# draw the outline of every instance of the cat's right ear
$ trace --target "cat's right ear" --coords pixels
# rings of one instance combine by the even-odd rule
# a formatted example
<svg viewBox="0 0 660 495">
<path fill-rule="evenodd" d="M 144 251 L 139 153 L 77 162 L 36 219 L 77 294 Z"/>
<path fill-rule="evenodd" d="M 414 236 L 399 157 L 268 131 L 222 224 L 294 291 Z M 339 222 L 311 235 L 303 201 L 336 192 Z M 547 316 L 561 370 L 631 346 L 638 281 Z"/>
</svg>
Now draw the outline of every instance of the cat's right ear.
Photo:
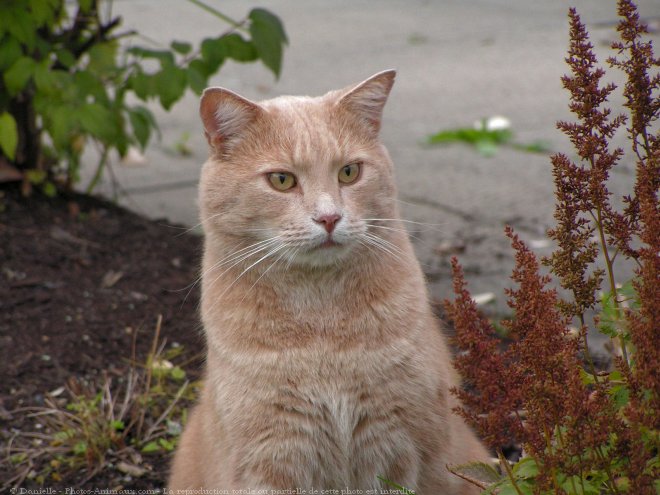
<svg viewBox="0 0 660 495">
<path fill-rule="evenodd" d="M 211 147 L 221 152 L 226 152 L 231 144 L 237 140 L 247 127 L 263 110 L 259 105 L 223 88 L 208 88 L 203 93 L 200 104 L 200 114 L 204 127 L 207 139 Z"/>
</svg>

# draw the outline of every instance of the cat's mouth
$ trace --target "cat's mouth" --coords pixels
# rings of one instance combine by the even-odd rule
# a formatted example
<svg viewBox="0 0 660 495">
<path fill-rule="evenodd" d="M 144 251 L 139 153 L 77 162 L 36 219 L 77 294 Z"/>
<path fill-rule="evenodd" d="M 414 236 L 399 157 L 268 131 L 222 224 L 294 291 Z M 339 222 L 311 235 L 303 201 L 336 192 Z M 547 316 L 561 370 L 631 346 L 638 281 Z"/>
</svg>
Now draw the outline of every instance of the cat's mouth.
<svg viewBox="0 0 660 495">
<path fill-rule="evenodd" d="M 319 248 L 323 249 L 342 246 L 341 245 L 341 244 L 337 242 L 333 239 L 329 237 L 323 242 L 323 243 L 318 246 Z"/>
</svg>

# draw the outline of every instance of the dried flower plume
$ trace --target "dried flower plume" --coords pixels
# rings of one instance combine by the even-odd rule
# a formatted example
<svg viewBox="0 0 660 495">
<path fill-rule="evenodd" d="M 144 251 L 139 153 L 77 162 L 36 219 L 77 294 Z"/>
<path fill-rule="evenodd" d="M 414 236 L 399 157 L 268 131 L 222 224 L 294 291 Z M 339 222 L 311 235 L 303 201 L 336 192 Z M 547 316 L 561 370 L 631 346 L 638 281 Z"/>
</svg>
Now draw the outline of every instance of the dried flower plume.
<svg viewBox="0 0 660 495">
<path fill-rule="evenodd" d="M 568 136 L 578 156 L 575 161 L 560 153 L 551 157 L 556 197 L 556 227 L 548 232 L 559 248 L 544 263 L 571 295 L 571 300 L 560 300 L 554 290 L 547 287 L 551 277 L 542 274 L 536 257 L 509 227 L 505 230 L 515 252 L 516 265 L 511 278 L 517 286 L 506 293 L 515 317 L 503 323 L 512 342 L 503 352 L 490 323 L 477 312 L 457 260 L 452 262 L 456 300 L 445 305 L 454 324 L 460 353 L 454 363 L 465 379 L 467 388 L 455 391 L 463 403 L 458 410 L 496 450 L 512 439 L 521 443 L 538 468 L 528 493 L 600 493 L 652 495 L 660 488 L 660 372 L 660 198 L 660 133 L 657 125 L 660 114 L 660 60 L 654 57 L 652 43 L 642 39 L 647 30 L 631 0 L 619 0 L 619 41 L 612 45 L 620 58 L 609 58 L 610 65 L 623 71 L 628 78 L 623 91 L 628 116 L 615 115 L 606 105 L 616 86 L 600 84 L 605 71 L 598 66 L 588 34 L 575 9 L 569 11 L 570 45 L 566 60 L 571 73 L 561 79 L 570 96 L 569 106 L 577 121 L 558 123 L 558 128 Z M 589 356 L 588 327 L 602 327 L 602 317 L 588 315 L 605 310 L 596 296 L 603 283 L 612 303 L 608 333 L 617 343 L 620 354 L 615 359 L 613 372 L 597 372 Z M 627 132 L 636 166 L 636 180 L 632 194 L 621 198 L 625 207 L 618 212 L 606 184 L 614 166 L 628 157 L 622 149 L 609 147 L 614 133 L 628 123 Z M 635 263 L 634 300 L 626 302 L 616 279 L 615 260 Z M 579 339 L 572 338 L 568 329 L 578 319 Z M 524 493 L 513 475 L 507 468 L 511 484 L 517 493 Z"/>
</svg>

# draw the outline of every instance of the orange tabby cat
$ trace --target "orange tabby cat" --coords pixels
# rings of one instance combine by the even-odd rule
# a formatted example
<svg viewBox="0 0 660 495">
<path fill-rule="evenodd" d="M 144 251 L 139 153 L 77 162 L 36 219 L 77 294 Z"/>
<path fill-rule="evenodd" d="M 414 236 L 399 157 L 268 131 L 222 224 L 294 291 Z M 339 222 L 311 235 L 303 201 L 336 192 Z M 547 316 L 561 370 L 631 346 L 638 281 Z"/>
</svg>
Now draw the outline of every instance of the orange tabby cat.
<svg viewBox="0 0 660 495">
<path fill-rule="evenodd" d="M 456 382 L 448 351 L 430 307 L 422 273 L 398 214 L 392 164 L 378 136 L 383 107 L 394 81 L 395 71 L 385 71 L 348 90 L 334 91 L 320 97 L 281 97 L 256 104 L 220 87 L 206 90 L 201 101 L 201 114 L 212 155 L 203 168 L 200 184 L 201 217 L 205 232 L 201 308 L 208 346 L 205 384 L 200 403 L 191 414 L 173 463 L 170 489 L 261 489 L 265 492 L 288 489 L 375 489 L 383 487 L 380 476 L 424 495 L 479 493 L 447 471 L 445 466 L 488 457 L 486 451 L 462 421 L 450 411 L 454 402 L 448 391 Z"/>
</svg>

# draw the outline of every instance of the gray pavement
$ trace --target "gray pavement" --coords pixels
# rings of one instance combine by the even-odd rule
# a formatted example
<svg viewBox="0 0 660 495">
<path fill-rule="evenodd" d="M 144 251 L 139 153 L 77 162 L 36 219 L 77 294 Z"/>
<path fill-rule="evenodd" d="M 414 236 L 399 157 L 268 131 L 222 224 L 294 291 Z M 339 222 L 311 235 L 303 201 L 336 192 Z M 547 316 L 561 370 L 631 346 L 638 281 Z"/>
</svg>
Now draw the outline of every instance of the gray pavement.
<svg viewBox="0 0 660 495">
<path fill-rule="evenodd" d="M 500 114 L 510 119 L 518 141 L 545 140 L 555 150 L 574 155 L 567 140 L 555 127 L 556 120 L 572 118 L 567 109 L 568 96 L 559 79 L 567 70 L 564 60 L 568 39 L 567 10 L 574 4 L 587 24 L 601 61 L 611 54 L 607 46 L 615 37 L 615 0 L 535 1 L 526 0 L 374 1 L 357 0 L 317 1 L 273 0 L 208 2 L 237 19 L 256 6 L 267 7 L 283 19 L 290 41 L 279 82 L 262 65 L 227 63 L 211 82 L 256 100 L 287 94 L 317 95 L 360 81 L 379 70 L 397 68 L 397 80 L 386 109 L 382 137 L 395 163 L 402 213 L 406 219 L 427 224 L 411 228 L 417 252 L 428 273 L 432 298 L 440 300 L 450 295 L 449 255 L 452 246 L 465 246 L 460 255 L 473 293 L 495 292 L 494 310 L 507 313 L 503 292 L 512 266 L 512 257 L 502 227 L 509 223 L 544 256 L 552 249 L 543 245 L 544 231 L 553 224 L 553 189 L 549 156 L 504 149 L 489 159 L 462 145 L 431 147 L 420 145 L 427 135 L 443 129 L 470 125 L 477 119 Z M 192 226 L 197 223 L 196 184 L 200 166 L 205 161 L 207 150 L 197 112 L 197 97 L 190 93 L 169 113 L 155 109 L 163 137 L 146 151 L 146 165 L 114 163 L 113 171 L 124 193 L 119 202 L 147 216 Z M 114 9 L 124 17 L 125 25 L 163 42 L 175 39 L 194 41 L 225 30 L 218 20 L 183 0 L 115 0 Z M 631 161 L 612 177 L 612 192 L 627 191 L 633 178 Z M 660 17 L 659 0 L 639 0 L 642 17 Z M 192 153 L 189 157 L 176 153 L 176 143 L 183 141 Z M 98 191 L 110 195 L 110 186 L 107 180 Z M 620 82 L 622 77 L 612 71 L 610 79 Z"/>
</svg>

